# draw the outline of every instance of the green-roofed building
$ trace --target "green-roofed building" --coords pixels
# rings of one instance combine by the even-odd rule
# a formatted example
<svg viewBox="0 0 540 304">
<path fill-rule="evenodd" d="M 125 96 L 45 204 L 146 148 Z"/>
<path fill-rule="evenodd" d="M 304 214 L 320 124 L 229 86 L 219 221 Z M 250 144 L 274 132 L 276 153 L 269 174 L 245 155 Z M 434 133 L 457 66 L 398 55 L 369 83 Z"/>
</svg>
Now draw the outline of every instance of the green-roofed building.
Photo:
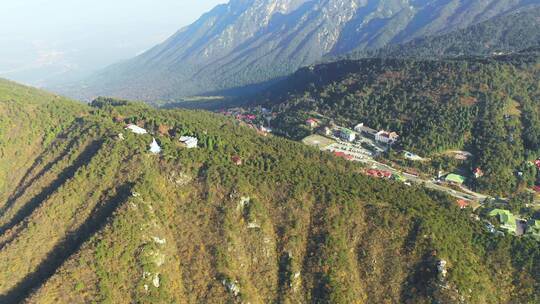
<svg viewBox="0 0 540 304">
<path fill-rule="evenodd" d="M 447 182 L 456 184 L 461 185 L 464 183 L 466 178 L 460 175 L 451 173 L 446 176 L 445 181 Z"/>
<path fill-rule="evenodd" d="M 353 142 L 356 138 L 356 134 L 355 132 L 351 130 L 346 128 L 342 128 L 340 132 L 341 138 L 346 141 Z"/>
<path fill-rule="evenodd" d="M 501 224 L 501 228 L 506 230 L 514 234 L 515 234 L 517 229 L 516 218 L 510 211 L 501 209 L 493 209 L 489 214 L 489 216 L 495 217 L 499 217 L 498 218 Z"/>
<path fill-rule="evenodd" d="M 540 220 L 530 220 L 527 225 L 527 229 L 526 234 L 527 235 L 531 236 L 537 240 L 540 241 Z"/>
<path fill-rule="evenodd" d="M 403 175 L 399 174 L 393 174 L 392 177 L 395 180 L 401 182 L 406 182 L 407 180 Z"/>
</svg>

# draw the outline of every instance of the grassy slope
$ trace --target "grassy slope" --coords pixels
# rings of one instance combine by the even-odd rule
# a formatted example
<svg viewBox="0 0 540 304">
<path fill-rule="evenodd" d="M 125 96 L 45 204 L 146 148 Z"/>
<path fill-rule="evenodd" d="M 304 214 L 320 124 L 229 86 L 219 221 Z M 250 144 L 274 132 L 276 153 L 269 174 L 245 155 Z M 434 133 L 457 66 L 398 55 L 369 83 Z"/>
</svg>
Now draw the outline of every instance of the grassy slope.
<svg viewBox="0 0 540 304">
<path fill-rule="evenodd" d="M 80 108 L 90 114 L 77 120 L 76 113 L 63 116 L 71 124 L 46 146 L 39 165 L 28 170 L 31 181 L 23 181 L 22 193 L 0 218 L 9 227 L 0 237 L 0 302 L 12 303 L 24 299 L 31 303 L 201 303 L 243 302 L 260 303 L 276 302 L 389 303 L 430 303 L 436 299 L 450 304 L 460 295 L 472 303 L 504 303 L 519 295 L 522 302 L 534 301 L 534 292 L 539 291 L 530 266 L 517 268 L 509 257 L 510 249 L 485 236 L 480 223 L 471 220 L 467 212 L 462 212 L 446 197 L 397 184 L 369 179 L 361 174 L 357 165 L 333 158 L 316 150 L 280 138 L 264 138 L 228 119 L 204 112 L 156 110 L 134 104 L 100 109 Z M 150 131 L 168 124 L 176 133 L 197 135 L 201 140 L 201 149 L 185 150 L 169 136 L 157 137 L 164 150 L 162 156 L 148 155 L 147 149 L 152 137 L 126 134 L 123 142 L 116 137 L 123 127 L 112 118 L 143 122 Z M 449 262 L 448 289 L 440 288 L 434 266 L 441 257 Z M 229 159 L 238 154 L 244 159 L 244 165 L 235 167 Z M 512 282 L 519 275 L 532 285 Z M 240 288 L 238 296 L 231 289 L 232 283 Z M 12 138 L 1 145 L 8 146 L 18 138 Z M 24 113 L 24 98 L 18 102 Z M 261 228 L 248 228 L 250 222 Z M 36 141 L 45 136 L 37 134 Z"/>
</svg>

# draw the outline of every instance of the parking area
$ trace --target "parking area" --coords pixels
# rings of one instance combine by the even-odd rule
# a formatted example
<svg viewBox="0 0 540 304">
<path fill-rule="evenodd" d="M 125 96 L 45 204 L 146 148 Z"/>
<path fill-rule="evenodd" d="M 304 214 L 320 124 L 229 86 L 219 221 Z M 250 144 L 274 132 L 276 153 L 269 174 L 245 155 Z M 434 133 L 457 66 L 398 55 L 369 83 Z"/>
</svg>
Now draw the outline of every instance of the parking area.
<svg viewBox="0 0 540 304">
<path fill-rule="evenodd" d="M 324 149 L 331 145 L 335 143 L 336 141 L 326 137 L 316 134 L 303 138 L 302 142 L 307 145 L 317 147 L 320 149 Z"/>
<path fill-rule="evenodd" d="M 324 150 L 332 152 L 342 152 L 353 157 L 353 160 L 358 161 L 364 161 L 372 159 L 374 157 L 374 153 L 371 151 L 362 147 L 361 145 L 352 143 L 344 142 L 340 141 L 327 146 Z"/>
</svg>

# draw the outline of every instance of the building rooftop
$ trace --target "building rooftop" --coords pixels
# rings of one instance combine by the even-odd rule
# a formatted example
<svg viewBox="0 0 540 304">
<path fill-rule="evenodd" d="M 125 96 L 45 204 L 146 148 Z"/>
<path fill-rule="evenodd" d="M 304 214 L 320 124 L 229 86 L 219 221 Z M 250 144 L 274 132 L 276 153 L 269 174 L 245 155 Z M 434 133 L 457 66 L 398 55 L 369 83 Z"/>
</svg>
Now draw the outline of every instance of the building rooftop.
<svg viewBox="0 0 540 304">
<path fill-rule="evenodd" d="M 516 220 L 517 220 L 515 216 L 509 210 L 497 209 L 493 209 L 488 215 L 493 217 L 498 216 L 501 223 L 501 228 L 502 228 L 515 232 L 517 227 Z"/>
<path fill-rule="evenodd" d="M 155 139 L 154 137 L 153 140 L 150 146 L 150 152 L 154 154 L 158 154 L 161 153 L 161 148 Z"/>
<path fill-rule="evenodd" d="M 456 201 L 457 204 L 460 209 L 464 209 L 468 207 L 469 206 L 469 202 L 465 200 L 461 199 Z"/>
<path fill-rule="evenodd" d="M 179 140 L 183 143 L 189 148 L 193 148 L 197 147 L 198 143 L 198 139 L 194 137 L 188 136 L 181 136 Z"/>
<path fill-rule="evenodd" d="M 448 174 L 445 179 L 447 182 L 451 182 L 455 183 L 462 184 L 465 182 L 466 178 L 462 176 L 457 174 L 451 173 L 452 174 Z"/>
<path fill-rule="evenodd" d="M 125 129 L 127 129 L 131 131 L 136 134 L 147 134 L 147 130 L 145 130 L 145 129 L 133 124 L 129 124 Z"/>
<path fill-rule="evenodd" d="M 347 128 L 341 128 L 341 132 L 342 132 L 346 134 L 354 134 L 355 132 Z"/>
<path fill-rule="evenodd" d="M 366 126 L 362 123 L 361 123 L 354 127 L 354 129 L 358 132 L 365 132 L 365 133 L 374 135 L 378 133 L 378 131 L 374 129 L 370 128 Z"/>
</svg>

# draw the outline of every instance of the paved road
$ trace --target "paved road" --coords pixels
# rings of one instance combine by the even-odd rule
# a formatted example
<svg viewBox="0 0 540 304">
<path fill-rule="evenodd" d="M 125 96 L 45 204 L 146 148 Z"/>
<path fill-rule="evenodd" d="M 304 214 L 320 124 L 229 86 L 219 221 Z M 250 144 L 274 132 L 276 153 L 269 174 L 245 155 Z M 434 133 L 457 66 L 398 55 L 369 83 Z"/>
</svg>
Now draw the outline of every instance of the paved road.
<svg viewBox="0 0 540 304">
<path fill-rule="evenodd" d="M 404 176 L 410 181 L 415 183 L 422 184 L 426 187 L 432 189 L 445 192 L 450 195 L 459 199 L 471 200 L 478 201 L 482 201 L 487 198 L 487 196 L 479 193 L 477 193 L 463 189 L 463 191 L 457 191 L 451 188 L 437 184 L 430 180 L 423 179 L 419 177 L 409 174 L 400 171 L 394 168 L 384 164 L 378 162 L 374 160 L 366 160 L 366 163 L 373 168 L 380 170 L 384 170 L 392 172 L 394 174 L 399 174 Z"/>
<path fill-rule="evenodd" d="M 342 142 L 339 138 L 333 137 L 336 143 L 327 147 L 321 149 L 328 151 L 337 151 L 346 153 L 354 156 L 354 160 L 368 165 L 375 169 L 387 171 L 404 176 L 410 181 L 418 184 L 422 184 L 428 188 L 444 192 L 459 199 L 479 202 L 485 200 L 488 196 L 462 188 L 462 191 L 457 191 L 453 189 L 436 183 L 432 180 L 424 179 L 398 170 L 385 164 L 376 161 L 365 153 L 359 153 L 366 150 L 360 146 L 354 146 L 347 142 Z M 344 146 L 350 146 L 347 148 Z"/>
</svg>

